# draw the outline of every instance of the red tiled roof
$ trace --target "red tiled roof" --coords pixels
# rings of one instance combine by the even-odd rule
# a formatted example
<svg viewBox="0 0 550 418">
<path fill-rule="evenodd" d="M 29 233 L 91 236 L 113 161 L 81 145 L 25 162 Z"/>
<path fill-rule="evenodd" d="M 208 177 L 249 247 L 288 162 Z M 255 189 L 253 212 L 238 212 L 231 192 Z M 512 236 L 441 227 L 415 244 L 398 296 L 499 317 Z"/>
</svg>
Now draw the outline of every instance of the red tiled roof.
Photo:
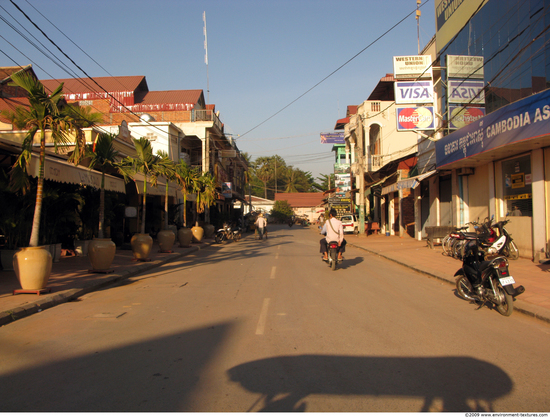
<svg viewBox="0 0 550 418">
<path fill-rule="evenodd" d="M 345 117 L 347 118 L 338 119 L 334 128 L 336 130 L 341 130 L 345 128 L 345 124 L 349 123 L 350 119 L 349 117 Z"/>
<path fill-rule="evenodd" d="M 31 73 L 33 73 L 31 65 L 27 65 L 29 66 L 22 67 L 18 66 L 10 67 L 0 67 L 0 81 L 2 81 L 9 77 L 14 73 L 18 72 L 22 70 L 25 71 L 29 71 L 29 69 Z"/>
<path fill-rule="evenodd" d="M 91 80 L 87 78 L 53 79 L 55 80 L 40 80 L 46 88 L 50 92 L 58 87 L 60 83 L 64 83 L 63 90 L 65 94 L 104 93 L 104 89 L 108 92 L 134 92 L 139 90 L 144 91 L 148 91 L 147 83 L 144 76 L 124 76 L 120 77 L 93 77 L 97 84 Z"/>
<path fill-rule="evenodd" d="M 357 114 L 358 106 L 356 105 L 348 105 L 347 107 L 347 111 L 346 116 L 350 117 L 348 116 L 352 115 Z"/>
<path fill-rule="evenodd" d="M 196 105 L 200 100 L 202 94 L 202 90 L 174 90 L 170 91 L 151 91 L 146 94 L 140 102 L 140 104 L 146 105 L 155 104 L 185 104 Z"/>
<path fill-rule="evenodd" d="M 321 205 L 323 202 L 323 193 L 275 193 L 275 201 L 282 201 L 286 200 L 291 207 L 315 207 Z"/>
</svg>

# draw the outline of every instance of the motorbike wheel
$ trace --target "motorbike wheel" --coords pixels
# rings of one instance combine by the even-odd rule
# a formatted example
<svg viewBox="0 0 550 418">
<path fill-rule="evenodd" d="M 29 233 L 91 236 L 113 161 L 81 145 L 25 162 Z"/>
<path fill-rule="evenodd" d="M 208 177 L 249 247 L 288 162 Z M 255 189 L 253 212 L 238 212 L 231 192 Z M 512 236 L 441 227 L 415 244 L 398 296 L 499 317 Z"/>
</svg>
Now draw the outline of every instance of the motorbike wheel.
<svg viewBox="0 0 550 418">
<path fill-rule="evenodd" d="M 502 251 L 503 255 L 508 258 L 512 260 L 517 260 L 519 257 L 519 250 L 514 242 L 515 241 L 512 241 L 504 247 Z"/>
<path fill-rule="evenodd" d="M 215 241 L 217 244 L 221 244 L 223 241 L 224 237 L 224 233 L 222 232 L 218 233 L 217 233 L 215 237 Z"/>
<path fill-rule="evenodd" d="M 330 258 L 331 266 L 330 266 L 333 271 L 336 270 L 337 264 L 337 251 L 335 250 L 330 250 Z"/>
<path fill-rule="evenodd" d="M 476 300 L 473 296 L 474 292 L 472 286 L 469 281 L 465 276 L 462 275 L 457 277 L 456 282 L 456 288 L 459 295 L 462 298 L 469 301 L 476 301 Z"/>
<path fill-rule="evenodd" d="M 513 312 L 513 297 L 508 294 L 502 287 L 496 278 L 495 281 L 495 287 L 498 293 L 497 298 L 502 300 L 502 304 L 496 304 L 497 311 L 504 316 L 510 316 Z"/>
<path fill-rule="evenodd" d="M 451 253 L 453 258 L 460 260 L 462 259 L 462 248 L 465 244 L 463 240 L 455 240 L 454 244 L 453 242 Z"/>
<path fill-rule="evenodd" d="M 241 238 L 241 234 L 242 233 L 238 232 L 234 234 L 233 238 L 235 242 L 239 241 Z"/>
</svg>

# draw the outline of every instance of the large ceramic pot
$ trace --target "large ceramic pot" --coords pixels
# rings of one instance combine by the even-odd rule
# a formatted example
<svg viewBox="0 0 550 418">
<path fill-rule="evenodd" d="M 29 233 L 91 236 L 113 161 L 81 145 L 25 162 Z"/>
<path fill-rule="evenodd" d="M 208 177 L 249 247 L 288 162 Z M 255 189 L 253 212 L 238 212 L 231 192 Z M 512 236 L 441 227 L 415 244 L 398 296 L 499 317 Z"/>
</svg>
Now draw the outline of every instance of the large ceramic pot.
<svg viewBox="0 0 550 418">
<path fill-rule="evenodd" d="M 50 277 L 52 266 L 52 256 L 45 246 L 40 247 L 24 247 L 13 255 L 13 266 L 17 277 L 23 290 L 40 290 L 45 288 Z"/>
<path fill-rule="evenodd" d="M 176 236 L 172 230 L 162 230 L 157 234 L 157 238 L 161 252 L 170 252 L 172 249 Z"/>
<path fill-rule="evenodd" d="M 210 224 L 206 224 L 204 227 L 204 237 L 206 238 L 210 238 L 214 235 L 215 229 L 215 227 L 214 226 Z"/>
<path fill-rule="evenodd" d="M 195 226 L 191 228 L 191 229 L 193 236 L 193 242 L 201 242 L 204 235 L 204 230 L 202 227 L 198 226 Z"/>
<path fill-rule="evenodd" d="M 178 239 L 180 247 L 189 247 L 191 243 L 193 238 L 193 234 L 190 228 L 182 228 L 178 230 Z"/>
<path fill-rule="evenodd" d="M 114 259 L 116 252 L 116 246 L 114 242 L 109 238 L 102 239 L 96 238 L 90 242 L 88 249 L 88 257 L 92 266 L 93 270 L 103 271 L 109 269 Z"/>
<path fill-rule="evenodd" d="M 152 237 L 148 234 L 142 234 L 138 233 L 133 235 L 131 239 L 131 245 L 133 253 L 135 259 L 144 260 L 148 258 L 152 248 L 153 242 Z"/>
</svg>

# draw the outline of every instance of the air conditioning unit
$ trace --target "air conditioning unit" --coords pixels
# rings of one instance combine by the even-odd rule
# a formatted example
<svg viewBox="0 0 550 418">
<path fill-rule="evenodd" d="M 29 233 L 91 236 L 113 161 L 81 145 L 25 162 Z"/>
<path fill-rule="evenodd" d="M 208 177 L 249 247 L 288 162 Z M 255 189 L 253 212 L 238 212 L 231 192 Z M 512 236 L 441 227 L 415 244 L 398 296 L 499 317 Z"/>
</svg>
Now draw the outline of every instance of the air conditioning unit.
<svg viewBox="0 0 550 418">
<path fill-rule="evenodd" d="M 475 173 L 475 169 L 471 167 L 466 167 L 468 168 L 461 168 L 457 169 L 457 175 L 462 176 L 467 176 L 472 175 Z"/>
</svg>

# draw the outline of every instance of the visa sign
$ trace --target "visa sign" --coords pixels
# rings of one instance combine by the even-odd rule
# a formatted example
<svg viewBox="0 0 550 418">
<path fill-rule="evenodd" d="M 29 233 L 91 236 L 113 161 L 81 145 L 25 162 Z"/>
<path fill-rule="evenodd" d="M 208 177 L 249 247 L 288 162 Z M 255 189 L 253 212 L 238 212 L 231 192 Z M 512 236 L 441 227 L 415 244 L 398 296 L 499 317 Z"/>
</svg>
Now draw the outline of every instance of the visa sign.
<svg viewBox="0 0 550 418">
<path fill-rule="evenodd" d="M 410 81 L 406 82 L 395 82 L 395 100 L 396 104 L 410 104 L 433 103 L 433 85 L 432 81 Z"/>
<path fill-rule="evenodd" d="M 485 104 L 484 91 L 484 81 L 458 80 L 448 80 L 448 103 L 473 104 Z"/>
</svg>

